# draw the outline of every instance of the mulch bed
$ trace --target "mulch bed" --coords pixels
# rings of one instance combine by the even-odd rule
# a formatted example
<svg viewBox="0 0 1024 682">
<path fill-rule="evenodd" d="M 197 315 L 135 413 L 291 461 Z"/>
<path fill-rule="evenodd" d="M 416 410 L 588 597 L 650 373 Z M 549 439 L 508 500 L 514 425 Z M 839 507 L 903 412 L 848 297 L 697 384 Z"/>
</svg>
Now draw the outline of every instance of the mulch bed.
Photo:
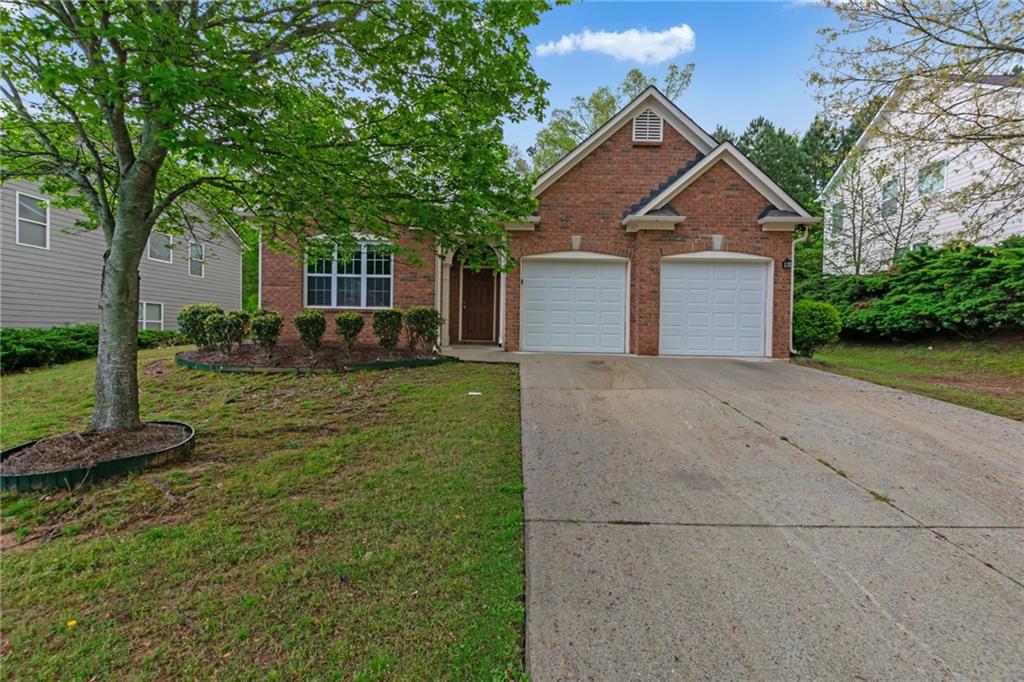
<svg viewBox="0 0 1024 682">
<path fill-rule="evenodd" d="M 42 439 L 31 446 L 12 455 L 0 463 L 0 473 L 6 476 L 36 474 L 91 467 L 97 463 L 154 452 L 179 444 L 185 439 L 187 432 L 181 427 L 163 424 L 145 424 L 142 429 L 135 431 L 92 431 L 67 433 L 52 438 Z"/>
<path fill-rule="evenodd" d="M 387 361 L 406 360 L 434 359 L 441 357 L 430 350 L 415 352 L 405 347 L 389 351 L 372 346 L 357 346 L 348 355 L 337 342 L 325 341 L 320 350 L 311 358 L 309 353 L 299 342 L 280 342 L 269 356 L 261 349 L 250 343 L 245 343 L 228 353 L 217 350 L 194 350 L 181 353 L 181 357 L 204 364 L 255 369 L 311 369 L 341 369 L 354 365 Z"/>
</svg>

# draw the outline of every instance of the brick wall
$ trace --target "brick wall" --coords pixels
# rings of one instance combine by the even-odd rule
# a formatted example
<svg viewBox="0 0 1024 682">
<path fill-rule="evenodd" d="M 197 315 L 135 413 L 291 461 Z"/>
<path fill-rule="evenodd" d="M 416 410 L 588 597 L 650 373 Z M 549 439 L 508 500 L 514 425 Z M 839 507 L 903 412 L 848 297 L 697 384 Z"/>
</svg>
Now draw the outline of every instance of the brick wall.
<svg viewBox="0 0 1024 682">
<path fill-rule="evenodd" d="M 665 126 L 663 145 L 633 145 L 629 122 L 540 195 L 540 224 L 534 232 L 510 232 L 512 253 L 517 262 L 528 255 L 571 250 L 571 236 L 581 236 L 580 250 L 630 258 L 630 327 L 629 352 L 648 355 L 658 354 L 660 299 L 660 259 L 666 255 L 710 250 L 709 234 L 725 234 L 725 250 L 770 257 L 775 261 L 772 356 L 788 357 L 790 321 L 789 317 L 790 271 L 782 269 L 782 260 L 790 255 L 792 236 L 789 232 L 765 233 L 756 222 L 758 216 L 770 203 L 725 163 L 720 161 L 670 203 L 687 220 L 672 231 L 646 231 L 626 233 L 620 222 L 626 210 L 697 154 L 697 150 L 669 125 Z M 520 267 L 507 277 L 505 339 L 507 350 L 519 349 Z"/>
<path fill-rule="evenodd" d="M 280 312 L 285 317 L 286 323 L 282 333 L 283 337 L 296 338 L 298 334 L 292 321 L 296 313 L 303 309 L 304 275 L 301 258 L 296 253 L 272 250 L 265 245 L 262 257 L 262 307 Z M 416 242 L 413 233 L 406 233 L 398 243 L 409 254 L 417 254 L 422 262 L 417 264 L 409 255 L 396 252 L 393 271 L 393 306 L 404 309 L 413 306 L 435 306 L 434 293 L 435 265 L 433 241 Z M 327 319 L 327 330 L 324 339 L 337 339 L 333 315 L 343 310 L 355 310 L 352 308 L 322 309 Z M 359 310 L 365 318 L 365 324 L 359 338 L 360 342 L 375 343 L 376 339 L 372 332 L 370 321 L 373 311 Z"/>
</svg>

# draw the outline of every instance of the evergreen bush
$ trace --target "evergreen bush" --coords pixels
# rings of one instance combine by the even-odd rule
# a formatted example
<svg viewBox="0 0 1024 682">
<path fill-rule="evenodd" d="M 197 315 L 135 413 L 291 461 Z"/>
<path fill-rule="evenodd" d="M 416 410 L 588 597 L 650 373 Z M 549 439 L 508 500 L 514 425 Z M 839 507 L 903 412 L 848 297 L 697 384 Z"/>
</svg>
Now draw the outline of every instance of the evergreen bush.
<svg viewBox="0 0 1024 682">
<path fill-rule="evenodd" d="M 403 314 L 400 310 L 392 308 L 374 311 L 372 318 L 372 328 L 378 338 L 380 347 L 386 350 L 392 350 L 397 348 L 402 328 Z"/>
<path fill-rule="evenodd" d="M 352 311 L 348 311 L 337 314 L 335 319 L 337 334 L 347 354 L 351 355 L 355 342 L 364 325 L 364 318 L 360 313 Z"/>
<path fill-rule="evenodd" d="M 307 309 L 300 312 L 294 317 L 294 323 L 299 333 L 301 343 L 305 346 L 312 356 L 320 349 L 323 335 L 326 329 L 326 323 L 324 315 L 320 310 Z"/>
</svg>

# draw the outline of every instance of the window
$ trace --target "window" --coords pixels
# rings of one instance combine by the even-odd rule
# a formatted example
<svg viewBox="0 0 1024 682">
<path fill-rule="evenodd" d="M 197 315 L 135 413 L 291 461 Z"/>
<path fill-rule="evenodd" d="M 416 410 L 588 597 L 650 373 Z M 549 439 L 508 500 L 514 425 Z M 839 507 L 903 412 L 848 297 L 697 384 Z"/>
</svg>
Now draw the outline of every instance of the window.
<svg viewBox="0 0 1024 682">
<path fill-rule="evenodd" d="M 649 108 L 633 119 L 633 142 L 661 142 L 663 138 L 663 120 Z"/>
<path fill-rule="evenodd" d="M 377 245 L 364 244 L 347 260 L 339 261 L 336 256 L 329 258 L 307 258 L 305 303 L 307 307 L 344 308 L 387 308 L 392 306 L 392 255 Z"/>
<path fill-rule="evenodd" d="M 928 164 L 921 168 L 918 175 L 918 180 L 917 191 L 918 197 L 925 197 L 943 191 L 946 183 L 946 161 L 936 161 Z"/>
<path fill-rule="evenodd" d="M 170 235 L 160 232 L 155 231 L 151 233 L 148 244 L 148 259 L 168 263 L 172 263 L 172 249 L 173 241 Z"/>
<path fill-rule="evenodd" d="M 139 302 L 139 330 L 160 330 L 164 328 L 163 323 L 163 306 L 161 303 Z"/>
<path fill-rule="evenodd" d="M 16 244 L 49 250 L 49 206 L 45 200 L 17 192 Z"/>
<path fill-rule="evenodd" d="M 830 226 L 833 233 L 841 232 L 843 225 L 843 220 L 845 207 L 842 202 L 837 202 L 831 207 Z"/>
<path fill-rule="evenodd" d="M 896 214 L 899 208 L 899 200 L 898 195 L 899 185 L 897 179 L 891 179 L 882 183 L 881 188 L 881 213 L 883 217 L 890 217 Z"/>
<path fill-rule="evenodd" d="M 205 245 L 197 242 L 189 242 L 188 257 L 189 275 L 196 277 L 205 277 Z"/>
</svg>

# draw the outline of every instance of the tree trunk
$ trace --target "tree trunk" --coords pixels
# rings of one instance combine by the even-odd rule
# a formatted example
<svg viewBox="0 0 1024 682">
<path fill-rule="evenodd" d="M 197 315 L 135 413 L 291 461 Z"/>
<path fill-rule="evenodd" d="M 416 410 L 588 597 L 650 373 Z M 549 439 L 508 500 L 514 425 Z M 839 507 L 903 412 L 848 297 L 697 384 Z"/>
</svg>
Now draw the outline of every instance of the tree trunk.
<svg viewBox="0 0 1024 682">
<path fill-rule="evenodd" d="M 137 366 L 138 320 L 139 312 L 139 280 L 138 269 L 142 248 L 135 239 L 124 239 L 125 232 L 121 231 L 119 237 L 112 240 L 111 246 L 105 254 L 101 288 L 99 338 L 95 383 L 95 399 L 91 425 L 92 429 L 134 430 L 142 427 L 139 412 Z"/>
</svg>

